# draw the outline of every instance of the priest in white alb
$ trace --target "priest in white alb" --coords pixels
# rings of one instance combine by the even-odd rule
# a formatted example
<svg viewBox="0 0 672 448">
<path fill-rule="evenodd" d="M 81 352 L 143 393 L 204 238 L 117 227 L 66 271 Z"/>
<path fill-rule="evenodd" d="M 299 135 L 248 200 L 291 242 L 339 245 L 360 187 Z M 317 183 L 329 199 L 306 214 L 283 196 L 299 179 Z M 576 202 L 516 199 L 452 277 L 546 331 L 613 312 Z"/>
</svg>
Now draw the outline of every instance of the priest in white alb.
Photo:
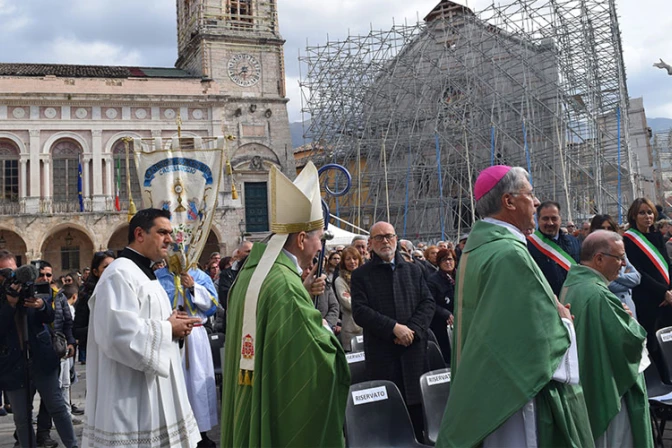
<svg viewBox="0 0 672 448">
<path fill-rule="evenodd" d="M 201 321 L 172 311 L 170 301 L 150 267 L 153 262 L 165 258 L 172 240 L 171 233 L 170 212 L 156 209 L 146 209 L 138 212 L 129 223 L 129 244 L 117 260 L 110 264 L 101 277 L 88 304 L 91 310 L 87 350 L 87 395 L 86 399 L 87 419 L 83 434 L 82 447 L 194 447 L 201 439 L 196 421 L 189 403 L 181 363 L 178 340 L 189 335 L 194 325 Z"/>
</svg>

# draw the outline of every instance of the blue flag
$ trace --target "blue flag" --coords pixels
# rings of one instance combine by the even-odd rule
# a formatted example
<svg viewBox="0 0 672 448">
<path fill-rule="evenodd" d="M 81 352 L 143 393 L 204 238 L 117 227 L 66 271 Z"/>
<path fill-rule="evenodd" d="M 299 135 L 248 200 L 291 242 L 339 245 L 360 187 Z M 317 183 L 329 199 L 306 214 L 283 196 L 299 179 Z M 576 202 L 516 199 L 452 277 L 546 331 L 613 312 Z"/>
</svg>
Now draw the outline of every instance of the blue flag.
<svg viewBox="0 0 672 448">
<path fill-rule="evenodd" d="M 80 212 L 84 212 L 83 190 L 82 170 L 81 159 L 78 159 L 78 192 L 79 206 Z"/>
</svg>

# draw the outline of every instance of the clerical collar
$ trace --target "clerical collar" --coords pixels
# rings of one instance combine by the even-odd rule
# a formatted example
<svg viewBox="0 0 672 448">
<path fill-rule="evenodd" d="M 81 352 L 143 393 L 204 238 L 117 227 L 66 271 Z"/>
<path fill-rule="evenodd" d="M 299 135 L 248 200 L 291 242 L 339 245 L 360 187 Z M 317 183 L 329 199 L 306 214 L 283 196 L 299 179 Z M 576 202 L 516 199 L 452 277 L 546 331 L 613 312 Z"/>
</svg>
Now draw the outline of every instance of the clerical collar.
<svg viewBox="0 0 672 448">
<path fill-rule="evenodd" d="M 285 255 L 287 255 L 290 259 L 295 265 L 298 271 L 299 275 L 302 275 L 303 271 L 303 269 L 299 266 L 297 257 L 293 254 L 283 248 L 282 251 Z"/>
<path fill-rule="evenodd" d="M 153 261 L 141 254 L 135 250 L 127 246 L 120 255 L 120 258 L 125 258 L 129 259 L 135 263 L 147 276 L 151 280 L 155 280 L 156 276 L 154 272 L 151 268 Z"/>
<path fill-rule="evenodd" d="M 481 219 L 485 222 L 503 227 L 509 230 L 519 240 L 524 243 L 527 241 L 525 235 L 518 228 L 511 224 L 507 222 L 490 217 L 488 217 Z"/>
</svg>

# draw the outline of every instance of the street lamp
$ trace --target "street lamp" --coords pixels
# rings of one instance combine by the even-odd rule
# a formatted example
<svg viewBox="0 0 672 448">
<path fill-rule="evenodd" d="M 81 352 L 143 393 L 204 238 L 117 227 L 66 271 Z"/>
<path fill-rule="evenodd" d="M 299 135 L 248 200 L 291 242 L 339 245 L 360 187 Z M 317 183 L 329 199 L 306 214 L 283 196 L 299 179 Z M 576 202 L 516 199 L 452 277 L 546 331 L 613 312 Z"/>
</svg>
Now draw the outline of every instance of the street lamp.
<svg viewBox="0 0 672 448">
<path fill-rule="evenodd" d="M 238 225 L 239 226 L 240 236 L 241 242 L 245 241 L 244 240 L 246 228 L 246 224 L 244 220 L 242 219 L 241 219 Z"/>
<path fill-rule="evenodd" d="M 71 246 L 74 239 L 71 234 L 69 230 L 68 230 L 67 234 L 64 239 L 65 241 L 66 247 L 70 247 Z"/>
</svg>

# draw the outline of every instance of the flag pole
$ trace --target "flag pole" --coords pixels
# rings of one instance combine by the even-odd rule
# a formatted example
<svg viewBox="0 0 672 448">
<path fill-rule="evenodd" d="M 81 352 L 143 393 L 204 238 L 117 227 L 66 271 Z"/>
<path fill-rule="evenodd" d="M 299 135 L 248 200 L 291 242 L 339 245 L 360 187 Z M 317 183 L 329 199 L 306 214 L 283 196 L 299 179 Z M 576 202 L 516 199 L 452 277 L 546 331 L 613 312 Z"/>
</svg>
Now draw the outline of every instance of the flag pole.
<svg viewBox="0 0 672 448">
<path fill-rule="evenodd" d="M 131 137 L 124 137 L 123 140 L 125 145 L 126 165 L 127 186 L 127 190 L 129 199 L 128 218 L 129 222 L 136 213 L 137 212 L 135 204 L 133 200 L 131 191 L 130 168 L 130 157 L 129 157 Z"/>
</svg>

